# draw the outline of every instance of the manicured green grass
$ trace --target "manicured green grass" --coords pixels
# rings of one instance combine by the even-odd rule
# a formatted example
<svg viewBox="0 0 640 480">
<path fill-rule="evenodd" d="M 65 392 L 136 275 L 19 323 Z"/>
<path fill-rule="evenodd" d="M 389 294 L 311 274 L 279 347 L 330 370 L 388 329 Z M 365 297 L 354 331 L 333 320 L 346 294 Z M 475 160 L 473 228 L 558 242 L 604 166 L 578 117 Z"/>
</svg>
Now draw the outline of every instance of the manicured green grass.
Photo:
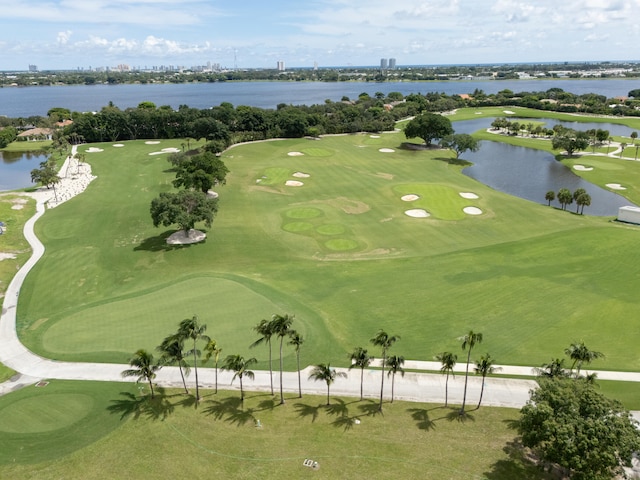
<svg viewBox="0 0 640 480">
<path fill-rule="evenodd" d="M 10 152 L 17 152 L 40 151 L 44 150 L 52 145 L 52 141 L 47 140 L 45 141 L 15 141 L 11 143 L 6 147 L 2 150 Z"/>
<path fill-rule="evenodd" d="M 538 365 L 562 354 L 568 343 L 581 339 L 608 357 L 595 368 L 638 370 L 640 357 L 634 347 L 640 339 L 633 319 L 640 317 L 636 274 L 626 266 L 639 262 L 638 229 L 611 223 L 609 219 L 578 216 L 502 194 L 461 175 L 449 151 L 402 151 L 403 134 L 386 134 L 373 146 L 368 135 L 326 137 L 319 141 L 292 140 L 240 145 L 222 155 L 231 172 L 226 186 L 220 188 L 220 211 L 205 243 L 184 247 L 167 247 L 164 240 L 173 230 L 152 228 L 148 204 L 159 192 L 173 190 L 165 156 L 148 156 L 148 152 L 179 145 L 179 140 L 151 146 L 131 141 L 118 150 L 102 143 L 105 152 L 86 154 L 98 179 L 80 196 L 47 213 L 36 226 L 48 252 L 27 279 L 19 304 L 19 334 L 28 347 L 48 357 L 81 360 L 126 361 L 137 348 L 152 349 L 184 319 L 197 313 L 227 353 L 246 353 L 255 336 L 250 327 L 274 313 L 296 314 L 294 327 L 304 332 L 303 365 L 325 362 L 347 365 L 347 353 L 357 345 L 366 346 L 379 327 L 402 337 L 395 350 L 406 358 L 431 360 L 437 352 L 460 349 L 458 337 L 470 329 L 484 333 L 483 347 L 500 363 Z M 417 219 L 404 215 L 410 204 L 399 199 L 405 193 L 418 193 L 433 217 Z M 256 184 L 266 171 L 289 172 L 271 185 Z M 301 187 L 288 187 L 283 184 L 297 171 L 310 175 Z M 484 213 L 476 217 L 459 213 L 465 205 L 479 206 Z M 285 368 L 294 369 L 296 355 L 286 347 Z M 320 153 L 327 156 L 287 156 L 291 151 Z M 251 350 L 266 368 L 266 350 Z M 459 192 L 474 192 L 479 200 L 461 199 Z M 395 153 L 379 153 L 381 146 L 396 149 Z"/>
<path fill-rule="evenodd" d="M 170 390 L 153 401 L 138 396 L 136 385 L 87 382 L 54 382 L 43 388 L 31 387 L 0 399 L 0 429 L 0 477 L 13 479 L 54 478 L 76 479 L 113 478 L 206 478 L 214 470 L 220 478 L 355 478 L 453 478 L 537 479 L 546 478 L 534 467 L 526 463 L 510 444 L 517 434 L 511 427 L 518 416 L 518 410 L 489 408 L 469 412 L 466 421 L 460 421 L 457 408 L 446 409 L 439 405 L 399 402 L 385 404 L 384 415 L 377 414 L 377 403 L 369 400 L 361 402 L 350 398 L 332 398 L 332 406 L 326 407 L 326 397 L 289 398 L 283 407 L 268 394 L 249 393 L 242 409 L 238 392 L 204 392 L 204 398 L 196 410 L 191 397 Z M 319 470 L 314 470 L 302 464 L 306 458 L 319 462 Z M 63 398 L 80 407 L 72 409 Z M 257 419 L 262 426 L 256 429 Z"/>
</svg>

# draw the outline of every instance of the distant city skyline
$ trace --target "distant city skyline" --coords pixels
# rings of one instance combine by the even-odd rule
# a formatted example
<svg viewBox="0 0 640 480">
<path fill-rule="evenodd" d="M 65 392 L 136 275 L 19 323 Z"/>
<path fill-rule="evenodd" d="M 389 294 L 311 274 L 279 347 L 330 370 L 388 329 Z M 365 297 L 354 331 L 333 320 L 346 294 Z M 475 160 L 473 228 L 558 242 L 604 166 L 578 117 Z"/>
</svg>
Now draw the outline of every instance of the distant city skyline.
<svg viewBox="0 0 640 480">
<path fill-rule="evenodd" d="M 640 7 L 638 0 L 438 0 L 421 1 L 409 0 L 359 2 L 355 0 L 311 0 L 307 3 L 288 0 L 225 2 L 218 0 L 156 0 L 113 0 L 109 2 L 81 2 L 66 0 L 4 0 L 0 36 L 0 70 L 28 70 L 30 64 L 41 70 L 104 68 L 125 65 L 136 67 L 167 65 L 193 66 L 213 63 L 225 68 L 277 68 L 279 60 L 289 68 L 380 65 L 380 58 L 395 58 L 398 65 L 541 63 L 570 61 L 637 60 L 636 46 L 640 37 L 640 28 L 635 20 L 635 13 Z"/>
</svg>

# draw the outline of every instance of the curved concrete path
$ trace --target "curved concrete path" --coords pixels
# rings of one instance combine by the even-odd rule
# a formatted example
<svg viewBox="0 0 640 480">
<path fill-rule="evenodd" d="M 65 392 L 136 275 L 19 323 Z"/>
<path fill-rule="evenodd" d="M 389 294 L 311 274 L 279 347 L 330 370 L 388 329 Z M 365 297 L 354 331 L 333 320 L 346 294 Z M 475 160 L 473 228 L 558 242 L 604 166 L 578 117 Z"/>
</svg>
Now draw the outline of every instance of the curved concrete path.
<svg viewBox="0 0 640 480">
<path fill-rule="evenodd" d="M 21 344 L 16 331 L 16 311 L 20 289 L 28 273 L 44 253 L 45 248 L 34 233 L 34 224 L 45 212 L 46 197 L 36 195 L 37 204 L 35 215 L 24 224 L 24 235 L 33 250 L 32 256 L 15 275 L 7 289 L 0 318 L 0 362 L 22 374 L 0 385 L 0 395 L 14 390 L 19 387 L 33 384 L 42 379 L 89 380 L 120 382 L 124 381 L 135 382 L 132 378 L 122 379 L 121 372 L 130 367 L 125 364 L 59 362 L 36 355 Z M 395 376 L 395 398 L 410 401 L 443 403 L 445 399 L 445 376 L 440 374 L 408 372 L 404 377 Z M 483 405 L 521 408 L 529 398 L 529 391 L 536 386 L 536 381 L 493 377 L 485 379 Z M 360 393 L 360 369 L 339 369 L 347 374 L 347 379 L 338 379 L 332 387 L 332 394 L 357 397 Z M 370 398 L 379 398 L 381 374 L 380 370 L 366 369 L 364 373 L 364 396 Z M 164 386 L 181 387 L 182 383 L 178 367 L 164 367 L 158 372 L 157 383 Z M 449 403 L 460 404 L 463 396 L 464 376 L 459 375 L 449 377 L 448 393 Z M 326 395 L 326 384 L 309 381 L 308 376 L 313 367 L 308 367 L 301 373 L 303 393 Z M 245 388 L 250 390 L 269 391 L 269 371 L 255 371 L 254 382 L 246 382 Z M 469 375 L 467 402 L 470 407 L 477 403 L 482 385 L 481 378 Z M 597 371 L 598 378 L 629 381 L 640 381 L 640 373 Z M 284 372 L 282 380 L 284 390 L 290 395 L 298 392 L 298 372 Z M 405 361 L 405 370 L 439 371 L 440 362 Z M 213 368 L 198 368 L 199 382 L 203 388 L 214 388 L 215 374 Z M 534 367 L 501 366 L 500 374 L 526 376 L 535 375 Z M 218 384 L 220 388 L 238 388 L 237 384 L 232 386 L 232 372 L 219 371 Z M 390 397 L 391 379 L 387 377 L 385 381 L 385 399 Z M 274 372 L 274 385 L 277 391 L 279 387 L 279 373 Z M 455 372 L 464 372 L 465 364 L 457 364 Z M 194 380 L 192 375 L 187 381 L 192 389 Z"/>
</svg>

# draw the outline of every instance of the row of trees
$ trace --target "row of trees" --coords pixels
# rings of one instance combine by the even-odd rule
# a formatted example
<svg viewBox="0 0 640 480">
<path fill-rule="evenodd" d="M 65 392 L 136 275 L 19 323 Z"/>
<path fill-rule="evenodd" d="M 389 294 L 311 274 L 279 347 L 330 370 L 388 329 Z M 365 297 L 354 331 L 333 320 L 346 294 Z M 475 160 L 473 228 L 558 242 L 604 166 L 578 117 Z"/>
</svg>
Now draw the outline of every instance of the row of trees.
<svg viewBox="0 0 640 480">
<path fill-rule="evenodd" d="M 576 203 L 576 213 L 583 214 L 584 206 L 591 206 L 591 196 L 587 193 L 585 189 L 581 188 L 576 189 L 573 193 L 568 188 L 561 188 L 557 194 L 553 191 L 548 191 L 545 195 L 545 200 L 547 200 L 549 207 L 551 202 L 557 198 L 561 205 L 562 210 L 566 210 L 567 206 L 571 204 L 575 201 Z"/>
</svg>

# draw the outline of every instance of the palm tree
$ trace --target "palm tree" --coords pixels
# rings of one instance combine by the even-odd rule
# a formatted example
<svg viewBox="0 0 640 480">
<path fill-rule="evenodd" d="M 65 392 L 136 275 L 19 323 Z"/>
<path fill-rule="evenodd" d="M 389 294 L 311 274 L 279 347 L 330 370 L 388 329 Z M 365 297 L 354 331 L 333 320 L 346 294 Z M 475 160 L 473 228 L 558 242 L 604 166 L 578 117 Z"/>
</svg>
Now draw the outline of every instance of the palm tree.
<svg viewBox="0 0 640 480">
<path fill-rule="evenodd" d="M 483 339 L 482 333 L 476 333 L 470 330 L 467 334 L 460 338 L 462 342 L 461 346 L 463 351 L 468 350 L 467 361 L 466 365 L 465 378 L 464 390 L 463 395 L 463 401 L 460 412 L 460 416 L 465 414 L 466 395 L 467 391 L 468 379 L 469 368 L 471 352 L 474 346 L 481 343 Z"/>
<path fill-rule="evenodd" d="M 288 335 L 291 330 L 291 326 L 295 316 L 286 314 L 284 315 L 274 314 L 270 323 L 272 324 L 273 334 L 277 335 L 280 339 L 280 404 L 284 404 L 285 402 L 283 394 L 283 347 L 284 337 Z"/>
<path fill-rule="evenodd" d="M 577 202 L 578 207 L 580 207 L 580 213 L 582 216 L 585 205 L 586 206 L 590 206 L 591 202 L 591 198 L 589 194 L 587 193 L 582 193 L 576 200 L 576 204 Z"/>
<path fill-rule="evenodd" d="M 397 336 L 391 336 L 386 332 L 384 330 L 380 329 L 374 337 L 370 341 L 373 345 L 381 347 L 382 351 L 382 366 L 381 373 L 382 375 L 380 396 L 379 411 L 382 411 L 383 396 L 384 386 L 384 377 L 386 358 L 387 350 L 401 337 Z"/>
<path fill-rule="evenodd" d="M 187 353 L 193 355 L 193 359 L 195 375 L 196 391 L 196 401 L 200 401 L 198 380 L 197 359 L 200 354 L 200 350 L 197 349 L 197 344 L 198 340 L 203 340 L 207 342 L 211 339 L 204 333 L 206 330 L 206 325 L 200 325 L 197 314 L 192 317 L 182 320 L 179 325 L 178 331 L 178 335 L 185 339 L 191 339 L 193 342 L 193 348 Z"/>
<path fill-rule="evenodd" d="M 445 389 L 445 408 L 448 404 L 448 385 L 449 375 L 451 374 L 455 376 L 454 370 L 453 369 L 457 361 L 457 355 L 451 352 L 444 352 L 436 356 L 436 359 L 441 362 L 441 367 L 440 369 L 441 373 L 446 374 Z"/>
<path fill-rule="evenodd" d="M 223 363 L 222 368 L 223 370 L 227 370 L 235 372 L 232 380 L 232 384 L 234 379 L 239 377 L 241 394 L 241 402 L 244 403 L 243 378 L 245 376 L 250 379 L 254 379 L 254 372 L 248 369 L 250 366 L 257 363 L 256 358 L 250 358 L 245 360 L 243 356 L 238 354 L 234 355 L 228 355 Z"/>
<path fill-rule="evenodd" d="M 553 191 L 548 191 L 545 195 L 545 200 L 549 201 L 548 202 L 548 206 L 550 206 L 551 201 L 555 200 L 555 192 Z"/>
<path fill-rule="evenodd" d="M 476 409 L 479 409 L 481 404 L 485 384 L 485 380 L 486 376 L 495 372 L 501 368 L 493 366 L 494 361 L 488 353 L 482 356 L 481 356 L 480 360 L 476 361 L 475 373 L 482 376 L 482 380 L 481 391 L 478 404 Z"/>
<path fill-rule="evenodd" d="M 296 354 L 297 366 L 298 378 L 299 394 L 299 398 L 302 398 L 301 382 L 300 361 L 300 352 L 301 346 L 304 342 L 304 339 L 302 335 L 295 331 L 290 331 L 289 336 L 290 340 L 289 340 L 288 344 L 294 346 Z"/>
<path fill-rule="evenodd" d="M 125 370 L 121 373 L 122 377 L 138 377 L 137 382 L 144 380 L 149 383 L 152 400 L 154 397 L 154 392 L 152 380 L 156 378 L 156 372 L 162 367 L 154 363 L 154 358 L 152 354 L 143 349 L 139 349 L 130 360 L 129 365 L 136 368 Z"/>
<path fill-rule="evenodd" d="M 577 368 L 575 376 L 579 377 L 581 368 L 584 363 L 589 364 L 595 359 L 604 357 L 604 353 L 589 350 L 583 341 L 572 343 L 565 351 L 565 352 L 573 362 L 570 371 L 571 373 L 576 366 Z"/>
<path fill-rule="evenodd" d="M 190 367 L 184 355 L 184 338 L 177 334 L 173 334 L 165 338 L 160 345 L 156 349 L 161 355 L 160 362 L 164 365 L 178 365 L 183 383 L 184 388 L 186 393 L 189 393 L 186 383 L 185 376 L 188 376 L 190 372 Z"/>
<path fill-rule="evenodd" d="M 270 322 L 263 318 L 253 329 L 260 335 L 260 338 L 250 345 L 250 349 L 263 343 L 267 344 L 269 351 L 269 366 L 270 382 L 271 394 L 274 394 L 273 384 L 272 363 L 272 349 L 271 338 L 274 334 L 273 329 L 273 322 Z"/>
<path fill-rule="evenodd" d="M 395 376 L 397 372 L 401 373 L 401 376 L 404 377 L 405 372 L 402 367 L 404 364 L 405 360 L 403 356 L 392 355 L 387 358 L 388 371 L 387 375 L 392 377 L 391 403 L 393 403 L 394 397 L 394 390 Z"/>
<path fill-rule="evenodd" d="M 331 369 L 330 364 L 317 364 L 313 369 L 309 376 L 309 380 L 320 381 L 325 381 L 327 385 L 327 405 L 330 405 L 330 385 L 334 382 L 337 377 L 346 377 L 346 374 L 343 372 L 338 372 L 334 369 Z"/>
<path fill-rule="evenodd" d="M 363 400 L 363 379 L 364 369 L 368 367 L 374 359 L 374 357 L 368 354 L 368 350 L 361 347 L 355 347 L 353 352 L 350 354 L 351 364 L 349 367 L 349 370 L 355 367 L 361 368 L 360 395 L 360 400 Z"/>
<path fill-rule="evenodd" d="M 204 348 L 205 356 L 203 360 L 203 364 L 209 361 L 213 356 L 214 360 L 215 380 L 215 393 L 219 392 L 218 391 L 218 367 L 219 357 L 222 351 L 215 340 L 210 338 Z"/>
</svg>

